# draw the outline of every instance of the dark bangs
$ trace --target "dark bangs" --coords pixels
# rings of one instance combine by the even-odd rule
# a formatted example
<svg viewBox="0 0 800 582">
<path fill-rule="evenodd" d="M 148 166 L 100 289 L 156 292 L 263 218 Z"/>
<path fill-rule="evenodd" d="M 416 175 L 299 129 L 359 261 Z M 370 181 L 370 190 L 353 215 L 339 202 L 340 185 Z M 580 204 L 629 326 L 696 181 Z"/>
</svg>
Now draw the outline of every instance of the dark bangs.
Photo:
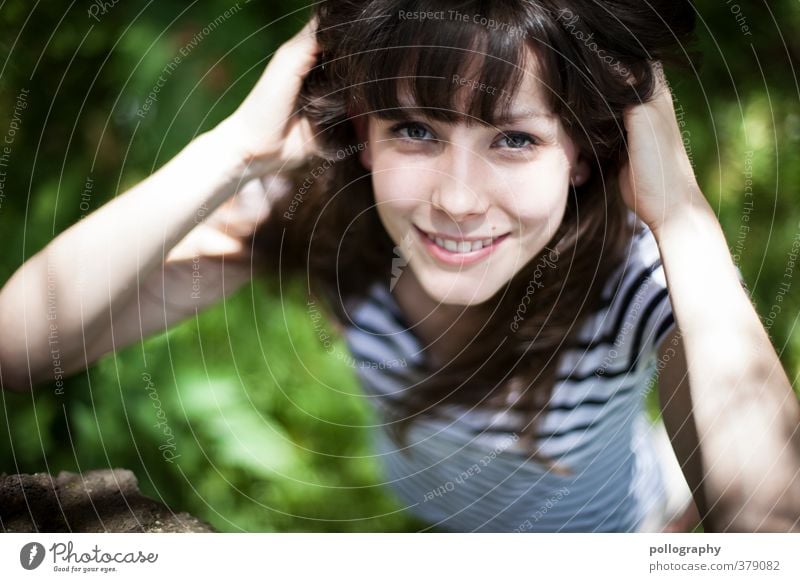
<svg viewBox="0 0 800 582">
<path fill-rule="evenodd" d="M 414 113 L 421 113 L 437 121 L 497 124 L 506 117 L 525 73 L 530 74 L 532 64 L 526 48 L 530 46 L 528 29 L 524 29 L 518 3 L 515 10 L 509 3 L 501 2 L 408 2 L 409 10 L 399 10 L 395 1 L 393 11 L 365 17 L 366 24 L 360 47 L 346 56 L 350 115 L 371 114 L 390 119 L 402 118 Z"/>
<path fill-rule="evenodd" d="M 628 210 L 614 182 L 625 156 L 624 111 L 652 97 L 656 79 L 650 61 L 681 63 L 679 57 L 694 28 L 694 10 L 689 0 L 616 0 L 607 3 L 596 0 L 328 0 L 317 3 L 319 59 L 305 79 L 296 107 L 311 122 L 321 152 L 296 171 L 294 194 L 274 203 L 270 216 L 257 233 L 258 263 L 269 275 L 303 280 L 343 328 L 353 323 L 347 306 L 365 300 L 373 283 L 389 289 L 395 270 L 396 247 L 377 214 L 370 171 L 360 162 L 361 132 L 353 116 L 368 114 L 396 117 L 409 104 L 421 109 L 428 117 L 449 122 L 464 120 L 494 125 L 506 115 L 525 74 L 538 74 L 548 107 L 558 116 L 578 148 L 593 164 L 591 177 L 569 196 L 564 219 L 548 245 L 563 258 L 554 269 L 546 269 L 517 332 L 513 332 L 521 299 L 530 296 L 529 285 L 549 251 L 546 246 L 485 307 L 486 325 L 461 355 L 442 370 L 427 364 L 425 378 L 398 399 L 399 420 L 386 423 L 401 428 L 398 443 L 409 424 L 421 416 L 438 415 L 444 404 L 513 409 L 533 419 L 523 430 L 533 458 L 554 466 L 539 453 L 539 421 L 558 378 L 561 351 L 582 341 L 574 336 L 584 320 L 603 306 L 606 277 L 616 271 L 625 259 L 632 236 Z"/>
</svg>

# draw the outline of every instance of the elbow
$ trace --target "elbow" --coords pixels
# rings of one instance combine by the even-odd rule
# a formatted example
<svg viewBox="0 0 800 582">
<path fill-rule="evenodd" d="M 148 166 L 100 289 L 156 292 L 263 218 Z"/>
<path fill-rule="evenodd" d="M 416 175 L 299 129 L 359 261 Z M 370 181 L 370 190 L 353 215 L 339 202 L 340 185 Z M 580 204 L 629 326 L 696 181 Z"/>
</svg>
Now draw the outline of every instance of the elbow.
<svg viewBox="0 0 800 582">
<path fill-rule="evenodd" d="M 743 517 L 733 520 L 719 528 L 711 529 L 707 531 L 715 531 L 723 533 L 800 533 L 800 515 L 791 516 L 786 514 L 771 514 L 747 517 Z"/>
<path fill-rule="evenodd" d="M 28 373 L 27 354 L 14 349 L 14 343 L 18 346 L 21 339 L 16 327 L 7 315 L 7 309 L 3 309 L 8 304 L 0 302 L 0 329 L 7 330 L 0 338 L 0 389 L 11 392 L 24 392 L 30 390 L 32 384 Z M 0 297 L 4 296 L 0 292 Z"/>
<path fill-rule="evenodd" d="M 0 388 L 9 392 L 28 392 L 37 384 L 37 379 L 33 373 L 29 366 L 27 352 L 23 351 L 21 352 L 13 350 L 11 346 L 7 344 L 0 337 Z"/>
<path fill-rule="evenodd" d="M 759 503 L 751 503 L 735 511 L 730 510 L 713 512 L 704 521 L 704 528 L 705 532 L 730 533 L 800 533 L 800 508 L 795 505 L 790 506 L 776 503 L 770 509 Z"/>
<path fill-rule="evenodd" d="M 25 392 L 30 390 L 33 384 L 29 369 L 27 363 L 27 357 L 23 358 L 23 354 L 14 353 L 9 345 L 4 344 L 3 338 L 0 338 L 0 386 L 4 390 L 11 392 Z"/>
<path fill-rule="evenodd" d="M 5 361 L 0 361 L 0 387 L 4 390 L 11 392 L 26 392 L 31 390 L 32 384 L 29 377 L 25 377 L 25 375 L 21 374 Z"/>
</svg>

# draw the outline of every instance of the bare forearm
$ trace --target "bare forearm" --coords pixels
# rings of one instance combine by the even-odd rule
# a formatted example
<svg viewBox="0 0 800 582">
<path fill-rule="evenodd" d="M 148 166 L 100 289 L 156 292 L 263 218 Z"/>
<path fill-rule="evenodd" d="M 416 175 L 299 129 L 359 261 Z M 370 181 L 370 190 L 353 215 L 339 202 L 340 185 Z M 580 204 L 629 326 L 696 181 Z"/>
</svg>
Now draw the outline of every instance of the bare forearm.
<svg viewBox="0 0 800 582">
<path fill-rule="evenodd" d="M 659 245 L 677 321 L 683 335 L 693 410 L 705 473 L 704 488 L 713 528 L 717 530 L 754 531 L 758 530 L 785 531 L 800 526 L 800 405 L 767 334 L 750 300 L 740 284 L 721 228 L 711 208 L 698 191 L 693 203 L 654 230 Z"/>
<path fill-rule="evenodd" d="M 154 174 L 62 233 L 21 267 L 0 292 L 0 323 L 5 335 L 0 341 L 4 382 L 18 385 L 27 381 L 29 373 L 34 383 L 45 380 L 52 372 L 54 361 L 60 360 L 63 369 L 83 352 L 83 345 L 109 326 L 112 309 L 135 298 L 138 284 L 162 264 L 168 251 L 195 226 L 235 191 L 242 169 L 232 157 L 225 155 L 224 144 L 217 133 L 212 132 L 200 136 Z"/>
</svg>

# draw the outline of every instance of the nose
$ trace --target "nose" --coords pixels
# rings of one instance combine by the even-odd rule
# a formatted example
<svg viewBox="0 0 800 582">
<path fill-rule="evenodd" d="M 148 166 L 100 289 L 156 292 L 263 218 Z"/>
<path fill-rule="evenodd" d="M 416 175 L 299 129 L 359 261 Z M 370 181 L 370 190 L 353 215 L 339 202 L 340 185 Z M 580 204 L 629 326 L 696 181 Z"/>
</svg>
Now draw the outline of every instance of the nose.
<svg viewBox="0 0 800 582">
<path fill-rule="evenodd" d="M 437 177 L 431 197 L 431 204 L 452 220 L 458 222 L 474 217 L 486 214 L 489 204 L 484 192 L 486 185 L 486 176 L 482 175 L 483 163 L 475 153 L 465 146 L 449 143 L 439 158 L 441 163 L 436 167 Z"/>
</svg>

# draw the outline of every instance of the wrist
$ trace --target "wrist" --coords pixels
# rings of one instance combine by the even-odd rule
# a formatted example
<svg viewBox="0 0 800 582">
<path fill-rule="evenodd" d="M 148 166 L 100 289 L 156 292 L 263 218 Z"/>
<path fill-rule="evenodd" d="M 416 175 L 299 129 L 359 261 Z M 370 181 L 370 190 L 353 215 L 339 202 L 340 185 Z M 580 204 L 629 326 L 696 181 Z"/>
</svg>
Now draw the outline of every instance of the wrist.
<svg viewBox="0 0 800 582">
<path fill-rule="evenodd" d="M 669 206 L 654 219 L 645 222 L 657 239 L 668 231 L 685 229 L 698 222 L 706 223 L 710 213 L 716 219 L 714 212 L 699 187 L 687 187 L 680 195 L 676 195 L 670 202 Z"/>
</svg>

